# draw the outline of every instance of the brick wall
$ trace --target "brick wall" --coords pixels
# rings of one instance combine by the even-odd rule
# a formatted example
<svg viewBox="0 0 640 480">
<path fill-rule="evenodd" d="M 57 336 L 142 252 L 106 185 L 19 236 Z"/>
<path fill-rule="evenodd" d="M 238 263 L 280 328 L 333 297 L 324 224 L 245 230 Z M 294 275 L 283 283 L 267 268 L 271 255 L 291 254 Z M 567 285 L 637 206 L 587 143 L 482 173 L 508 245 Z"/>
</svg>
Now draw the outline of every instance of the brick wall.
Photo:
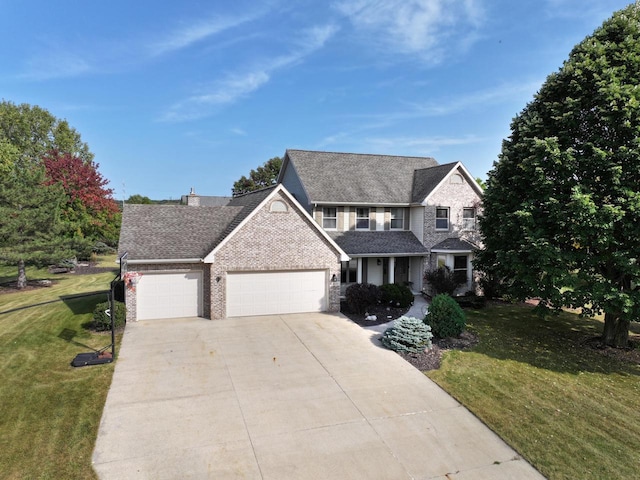
<svg viewBox="0 0 640 480">
<path fill-rule="evenodd" d="M 264 271 L 303 270 L 317 269 L 328 270 L 328 280 L 335 274 L 340 279 L 340 258 L 329 242 L 320 235 L 308 219 L 298 212 L 285 195 L 278 194 L 260 210 L 237 232 L 231 237 L 215 255 L 214 263 L 208 266 L 210 280 L 220 277 L 219 283 L 212 280 L 209 295 L 210 315 L 212 319 L 224 318 L 226 314 L 226 272 L 251 271 Z M 329 296 L 328 311 L 339 311 L 340 281 L 332 283 L 328 282 Z M 287 212 L 270 212 L 270 203 L 276 200 L 283 201 L 287 206 Z"/>
</svg>

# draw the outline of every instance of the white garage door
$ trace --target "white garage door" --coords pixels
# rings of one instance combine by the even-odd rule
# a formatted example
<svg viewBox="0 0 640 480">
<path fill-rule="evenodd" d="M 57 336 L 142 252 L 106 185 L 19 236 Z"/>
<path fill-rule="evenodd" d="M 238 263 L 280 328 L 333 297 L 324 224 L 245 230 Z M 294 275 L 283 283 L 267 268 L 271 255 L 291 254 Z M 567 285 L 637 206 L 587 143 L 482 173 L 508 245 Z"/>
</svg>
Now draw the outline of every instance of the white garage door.
<svg viewBox="0 0 640 480">
<path fill-rule="evenodd" d="M 227 304 L 227 317 L 278 314 L 325 311 L 327 306 L 326 271 L 282 271 L 280 272 L 270 272 L 228 273 L 227 278 L 226 300 Z"/>
<path fill-rule="evenodd" d="M 202 272 L 164 273 L 145 273 L 141 276 L 136 288 L 137 292 L 137 320 L 169 318 L 202 316 Z"/>
</svg>

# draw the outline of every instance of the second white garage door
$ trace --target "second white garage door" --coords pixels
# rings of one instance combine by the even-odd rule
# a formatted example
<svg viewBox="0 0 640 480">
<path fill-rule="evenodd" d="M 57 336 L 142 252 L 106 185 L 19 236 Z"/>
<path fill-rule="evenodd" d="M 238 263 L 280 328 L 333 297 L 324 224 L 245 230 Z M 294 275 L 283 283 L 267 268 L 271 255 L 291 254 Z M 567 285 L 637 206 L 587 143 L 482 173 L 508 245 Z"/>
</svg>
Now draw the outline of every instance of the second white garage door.
<svg viewBox="0 0 640 480">
<path fill-rule="evenodd" d="M 227 316 L 231 317 L 325 311 L 327 303 L 327 271 L 312 271 L 251 272 L 245 273 L 227 273 L 227 286 L 226 290 Z"/>
<path fill-rule="evenodd" d="M 137 316 L 137 320 L 168 318 L 193 317 L 202 315 L 202 272 L 166 273 L 144 273 L 141 277 L 136 288 Z"/>
</svg>

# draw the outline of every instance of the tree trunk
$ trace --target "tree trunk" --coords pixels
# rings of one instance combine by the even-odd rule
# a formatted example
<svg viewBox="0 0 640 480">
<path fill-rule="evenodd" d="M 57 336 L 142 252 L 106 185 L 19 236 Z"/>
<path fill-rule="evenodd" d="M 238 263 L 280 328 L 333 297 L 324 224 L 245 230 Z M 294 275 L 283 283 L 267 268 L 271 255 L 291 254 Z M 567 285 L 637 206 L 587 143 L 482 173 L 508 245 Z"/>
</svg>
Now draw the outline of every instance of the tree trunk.
<svg viewBox="0 0 640 480">
<path fill-rule="evenodd" d="M 25 288 L 27 285 L 27 280 L 24 260 L 20 259 L 18 265 L 18 271 L 17 288 L 20 289 Z"/>
<path fill-rule="evenodd" d="M 617 348 L 627 348 L 629 340 L 629 328 L 630 322 L 619 317 L 621 316 L 610 313 L 605 313 L 605 322 L 602 340 L 605 345 Z"/>
</svg>

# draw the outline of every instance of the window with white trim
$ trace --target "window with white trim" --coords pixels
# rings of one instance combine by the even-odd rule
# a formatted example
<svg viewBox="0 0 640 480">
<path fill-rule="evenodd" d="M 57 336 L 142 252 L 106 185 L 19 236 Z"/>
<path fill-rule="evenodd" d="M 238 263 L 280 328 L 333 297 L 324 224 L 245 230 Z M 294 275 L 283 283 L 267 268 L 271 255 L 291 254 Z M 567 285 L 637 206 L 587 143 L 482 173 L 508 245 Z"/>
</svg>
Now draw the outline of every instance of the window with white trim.
<svg viewBox="0 0 640 480">
<path fill-rule="evenodd" d="M 390 230 L 400 230 L 404 229 L 404 208 L 390 208 Z"/>
<path fill-rule="evenodd" d="M 327 230 L 337 230 L 337 208 L 333 207 L 324 207 L 323 210 L 323 228 Z"/>
<path fill-rule="evenodd" d="M 370 221 L 369 208 L 363 208 L 361 207 L 356 209 L 356 230 L 370 230 Z"/>
<path fill-rule="evenodd" d="M 437 207 L 436 210 L 436 230 L 449 230 L 449 207 Z"/>
<path fill-rule="evenodd" d="M 475 208 L 463 208 L 463 230 L 476 230 L 476 212 Z"/>
</svg>

